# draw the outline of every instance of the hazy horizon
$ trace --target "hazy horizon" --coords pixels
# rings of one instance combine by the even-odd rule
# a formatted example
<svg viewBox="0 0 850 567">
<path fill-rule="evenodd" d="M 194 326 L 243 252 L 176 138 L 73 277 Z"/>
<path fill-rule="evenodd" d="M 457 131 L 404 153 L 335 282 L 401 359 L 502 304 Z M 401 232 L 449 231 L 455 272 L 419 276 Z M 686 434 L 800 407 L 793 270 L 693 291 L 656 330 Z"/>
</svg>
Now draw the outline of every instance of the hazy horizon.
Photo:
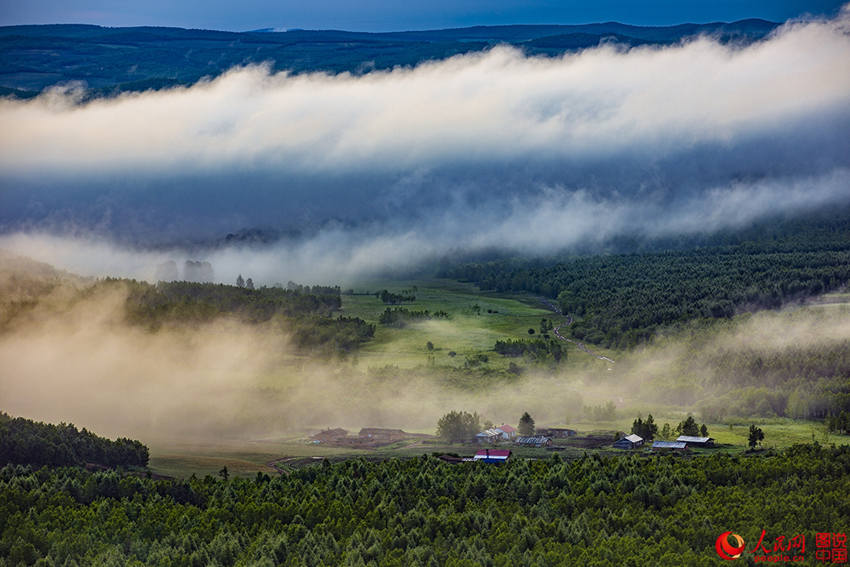
<svg viewBox="0 0 850 567">
<path fill-rule="evenodd" d="M 610 0 L 591 3 L 571 1 L 540 0 L 530 3 L 503 0 L 483 4 L 474 0 L 400 4 L 383 0 L 355 5 L 337 0 L 326 0 L 306 6 L 290 0 L 269 5 L 261 0 L 251 0 L 235 6 L 222 2 L 183 2 L 178 5 L 163 1 L 114 3 L 101 0 L 87 0 L 70 4 L 53 0 L 40 0 L 26 3 L 7 3 L 0 12 L 0 26 L 61 23 L 102 25 L 111 27 L 130 26 L 163 26 L 234 31 L 304 29 L 331 29 L 368 32 L 411 31 L 493 25 L 578 24 L 615 21 L 631 25 L 654 26 L 741 20 L 754 18 L 774 21 L 835 15 L 843 3 L 839 0 L 798 0 L 734 2 L 702 0 L 684 3 L 670 0 L 645 0 L 639 3 Z"/>
</svg>

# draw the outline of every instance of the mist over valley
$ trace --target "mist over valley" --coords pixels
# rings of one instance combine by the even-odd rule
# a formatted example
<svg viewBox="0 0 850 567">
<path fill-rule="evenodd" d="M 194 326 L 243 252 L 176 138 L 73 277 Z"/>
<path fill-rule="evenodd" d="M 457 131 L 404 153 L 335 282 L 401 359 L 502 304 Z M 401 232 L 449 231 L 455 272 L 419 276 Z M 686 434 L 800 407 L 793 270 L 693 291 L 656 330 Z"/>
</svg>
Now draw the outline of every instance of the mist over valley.
<svg viewBox="0 0 850 567">
<path fill-rule="evenodd" d="M 252 31 L 52 24 L 0 26 L 0 567 L 24 565 L 700 565 L 744 556 L 744 562 L 839 562 L 850 515 L 850 38 L 850 8 L 836 6 L 775 23 L 761 18 L 648 27 L 617 23 L 513 25 L 372 33 L 326 30 Z"/>
</svg>

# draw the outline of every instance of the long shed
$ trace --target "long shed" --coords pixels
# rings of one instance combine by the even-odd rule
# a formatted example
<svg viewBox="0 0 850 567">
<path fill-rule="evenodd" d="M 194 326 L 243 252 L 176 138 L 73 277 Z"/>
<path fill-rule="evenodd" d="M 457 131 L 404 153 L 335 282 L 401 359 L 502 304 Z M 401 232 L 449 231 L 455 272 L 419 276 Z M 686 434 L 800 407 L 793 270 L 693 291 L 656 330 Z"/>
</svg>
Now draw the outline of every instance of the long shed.
<svg viewBox="0 0 850 567">
<path fill-rule="evenodd" d="M 636 434 L 632 434 L 624 437 L 620 439 L 613 444 L 614 448 L 630 450 L 642 446 L 644 443 L 644 439 Z"/>
<path fill-rule="evenodd" d="M 710 437 L 701 437 L 680 435 L 675 441 L 680 442 L 686 443 L 690 447 L 714 447 L 714 439 Z"/>
<path fill-rule="evenodd" d="M 687 444 L 683 442 L 673 441 L 654 441 L 651 447 L 653 451 L 654 450 L 683 450 L 687 448 Z"/>
<path fill-rule="evenodd" d="M 474 461 L 495 464 L 499 464 L 506 463 L 510 457 L 512 451 L 508 450 L 484 449 L 477 452 L 474 457 Z"/>
<path fill-rule="evenodd" d="M 528 437 L 519 437 L 515 440 L 515 444 L 523 446 L 534 447 L 547 447 L 551 445 L 551 441 L 548 437 L 542 436 L 530 436 Z"/>
</svg>

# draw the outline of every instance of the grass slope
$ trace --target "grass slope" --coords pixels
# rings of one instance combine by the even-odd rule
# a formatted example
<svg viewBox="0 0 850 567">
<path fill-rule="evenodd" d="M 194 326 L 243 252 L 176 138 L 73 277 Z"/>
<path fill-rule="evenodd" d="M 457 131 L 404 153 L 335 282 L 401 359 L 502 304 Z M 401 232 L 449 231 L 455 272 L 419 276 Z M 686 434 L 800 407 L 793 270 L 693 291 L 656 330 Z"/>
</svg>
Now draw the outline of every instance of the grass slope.
<svg viewBox="0 0 850 567">
<path fill-rule="evenodd" d="M 511 361 L 522 365 L 522 361 L 501 356 L 492 350 L 498 339 L 516 339 L 529 338 L 528 329 L 535 329 L 534 337 L 538 337 L 541 319 L 561 320 L 534 296 L 521 294 L 509 295 L 481 291 L 472 284 L 443 279 L 396 281 L 390 285 L 385 282 L 369 282 L 356 287 L 355 292 L 371 291 L 371 295 L 342 295 L 342 311 L 344 315 L 356 317 L 375 323 L 387 307 L 399 307 L 385 305 L 373 293 L 386 288 L 395 293 L 416 288 L 416 301 L 399 306 L 411 310 L 446 311 L 450 319 L 416 322 L 399 329 L 377 324 L 374 339 L 362 347 L 358 354 L 360 367 L 365 368 L 392 365 L 405 368 L 427 365 L 463 367 L 467 356 L 482 354 L 487 355 L 489 368 L 506 369 Z M 603 363 L 568 346 L 565 368 Z M 430 355 L 426 345 L 430 340 L 435 349 Z M 458 356 L 450 357 L 449 352 L 455 352 Z"/>
</svg>

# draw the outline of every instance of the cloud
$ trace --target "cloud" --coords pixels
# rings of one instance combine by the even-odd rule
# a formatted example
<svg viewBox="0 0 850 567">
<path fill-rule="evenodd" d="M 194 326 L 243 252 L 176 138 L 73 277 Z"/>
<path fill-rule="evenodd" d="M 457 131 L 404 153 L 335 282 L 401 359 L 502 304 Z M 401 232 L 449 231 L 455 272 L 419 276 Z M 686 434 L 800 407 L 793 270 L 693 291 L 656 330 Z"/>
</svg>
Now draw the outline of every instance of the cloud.
<svg viewBox="0 0 850 567">
<path fill-rule="evenodd" d="M 523 158 L 593 158 L 637 149 L 657 158 L 700 143 L 729 143 L 757 132 L 781 130 L 781 124 L 836 109 L 846 110 L 850 79 L 842 70 L 850 63 L 850 40 L 835 21 L 789 25 L 770 40 L 741 49 L 722 45 L 705 38 L 672 48 L 641 48 L 623 52 L 609 46 L 554 58 L 528 58 L 516 49 L 503 47 L 434 63 L 359 76 L 316 74 L 272 74 L 264 67 L 237 68 L 217 79 L 187 88 L 129 94 L 80 106 L 74 92 L 57 88 L 32 101 L 3 101 L 0 111 L 5 126 L 0 143 L 0 166 L 7 171 L 101 172 L 130 169 L 169 170 L 268 167 L 278 171 L 327 172 L 367 170 L 399 171 L 445 164 Z"/>
<path fill-rule="evenodd" d="M 635 235 L 653 238 L 689 234 L 708 234 L 723 229 L 744 227 L 763 216 L 784 210 L 798 212 L 816 210 L 825 205 L 847 200 L 849 170 L 837 170 L 823 176 L 781 181 L 770 179 L 755 183 L 714 188 L 671 204 L 666 199 L 598 198 L 588 192 L 549 188 L 539 195 L 484 206 L 473 213 L 461 206 L 430 219 L 377 223 L 354 228 L 338 225 L 329 226 L 308 237 L 262 246 L 183 247 L 177 246 L 148 249 L 116 244 L 97 235 L 68 236 L 37 232 L 17 232 L 0 237 L 0 247 L 84 275 L 110 275 L 156 281 L 158 266 L 168 261 L 205 260 L 212 263 L 215 281 L 233 283 L 239 273 L 251 276 L 259 284 L 270 285 L 294 280 L 300 282 L 353 284 L 362 278 L 413 271 L 450 253 L 485 253 L 495 249 L 519 252 L 530 256 L 554 254 L 566 248 L 601 244 L 618 235 Z"/>
<path fill-rule="evenodd" d="M 227 282 L 247 265 L 262 280 L 329 278 L 339 280 L 391 267 L 406 267 L 452 250 L 472 251 L 497 247 L 534 255 L 632 233 L 651 236 L 710 231 L 744 225 L 767 214 L 788 213 L 850 202 L 850 74 L 850 41 L 847 10 L 835 19 L 788 23 L 766 40 L 746 47 L 721 45 L 706 37 L 671 47 L 623 50 L 610 45 L 556 58 L 534 58 L 506 46 L 409 68 L 359 75 L 273 74 L 265 67 L 237 68 L 218 78 L 192 86 L 80 103 L 77 90 L 56 88 L 31 101 L 0 100 L 0 242 L 5 247 L 87 273 L 118 273 L 143 277 L 161 257 L 192 256 L 181 243 L 206 239 L 251 226 L 299 231 L 302 237 L 262 250 L 233 248 L 204 251 Z"/>
</svg>

